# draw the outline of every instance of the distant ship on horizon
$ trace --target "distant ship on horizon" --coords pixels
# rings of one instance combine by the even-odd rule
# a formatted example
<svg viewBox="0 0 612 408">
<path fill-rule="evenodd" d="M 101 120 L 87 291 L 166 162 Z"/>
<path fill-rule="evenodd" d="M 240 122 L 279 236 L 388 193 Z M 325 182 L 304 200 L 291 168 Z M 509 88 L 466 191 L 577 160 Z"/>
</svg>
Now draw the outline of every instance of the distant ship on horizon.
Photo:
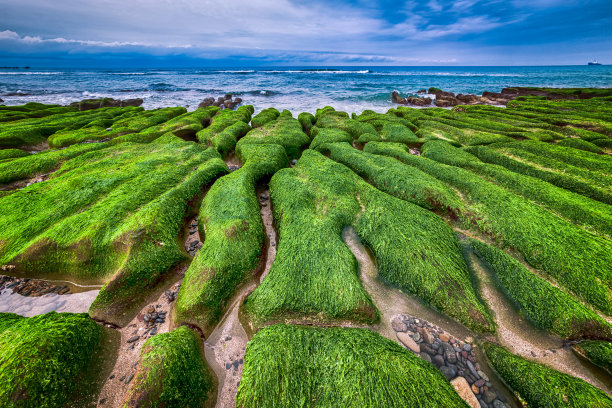
<svg viewBox="0 0 612 408">
<path fill-rule="evenodd" d="M 588 62 L 588 65 L 602 65 L 602 64 L 598 62 L 598 61 L 594 59 L 593 61 Z"/>
</svg>

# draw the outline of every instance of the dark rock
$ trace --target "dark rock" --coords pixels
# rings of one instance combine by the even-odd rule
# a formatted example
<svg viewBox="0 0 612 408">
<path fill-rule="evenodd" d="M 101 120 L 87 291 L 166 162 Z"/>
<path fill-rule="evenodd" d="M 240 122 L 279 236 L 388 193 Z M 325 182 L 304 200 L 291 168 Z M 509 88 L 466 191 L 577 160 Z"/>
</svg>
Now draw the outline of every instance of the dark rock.
<svg viewBox="0 0 612 408">
<path fill-rule="evenodd" d="M 211 106 L 215 101 L 215 99 L 211 97 L 206 97 L 208 98 L 203 99 L 203 101 L 199 103 L 198 108 L 201 108 Z"/>
<path fill-rule="evenodd" d="M 106 398 L 102 398 L 101 400 L 100 398 L 99 404 L 104 404 L 106 402 Z"/>
<path fill-rule="evenodd" d="M 434 104 L 439 107 L 450 107 L 455 106 L 459 104 L 459 102 L 456 98 L 452 97 L 436 97 Z"/>
<path fill-rule="evenodd" d="M 475 379 L 479 379 L 480 377 L 471 361 L 467 360 L 466 364 L 470 372 L 475 378 Z"/>
<path fill-rule="evenodd" d="M 401 97 L 397 91 L 393 91 L 392 94 L 392 101 L 393 103 L 402 104 L 406 104 L 407 102 L 406 98 Z"/>
<path fill-rule="evenodd" d="M 234 369 L 237 369 L 239 366 L 239 361 L 237 360 L 236 359 L 233 363 Z"/>
<path fill-rule="evenodd" d="M 482 399 L 478 398 L 478 402 L 479 402 L 481 408 L 488 408 L 488 406 Z"/>
<path fill-rule="evenodd" d="M 484 401 L 488 404 L 492 403 L 497 397 L 497 394 L 489 390 L 488 390 L 484 392 L 483 397 Z"/>
<path fill-rule="evenodd" d="M 236 97 L 238 98 L 234 98 L 234 102 L 235 104 L 239 104 L 243 102 L 242 98 Z"/>
<path fill-rule="evenodd" d="M 472 350 L 472 346 L 473 345 L 465 343 L 467 344 L 464 344 L 462 348 L 463 348 L 464 351 L 469 352 Z"/>
<path fill-rule="evenodd" d="M 458 94 L 457 93 L 456 98 L 458 100 L 463 104 L 469 105 L 473 105 L 481 103 L 481 99 L 478 96 L 470 94 Z"/>
<path fill-rule="evenodd" d="M 447 360 L 451 363 L 455 363 L 457 360 L 456 354 L 454 349 L 451 345 L 447 343 L 443 343 L 442 346 L 444 349 L 444 353 Z"/>
<path fill-rule="evenodd" d="M 111 380 L 115 378 L 115 375 L 113 374 L 108 378 Z"/>
<path fill-rule="evenodd" d="M 126 379 L 125 383 L 128 384 L 129 384 L 134 377 L 134 374 L 130 374 L 130 376 Z"/>
<path fill-rule="evenodd" d="M 153 327 L 150 332 L 151 337 L 152 336 L 155 335 L 157 331 L 157 327 Z"/>
<path fill-rule="evenodd" d="M 157 323 L 163 323 L 164 321 L 164 319 L 160 318 L 158 318 L 154 321 Z"/>
<path fill-rule="evenodd" d="M 436 355 L 436 351 L 431 348 L 431 347 L 424 343 L 422 343 L 421 342 L 420 347 L 421 352 L 424 352 L 432 356 Z"/>
<path fill-rule="evenodd" d="M 429 354 L 424 352 L 422 352 L 419 354 L 422 359 L 428 361 L 430 364 L 432 361 L 432 360 Z"/>
<path fill-rule="evenodd" d="M 232 363 L 226 363 L 225 368 L 227 369 L 225 370 L 229 370 L 232 366 Z"/>
<path fill-rule="evenodd" d="M 127 340 L 127 343 L 132 343 L 137 341 L 141 338 L 140 337 L 139 335 L 136 335 L 132 337 Z"/>
<path fill-rule="evenodd" d="M 432 358 L 432 363 L 438 367 L 444 366 L 445 362 L 443 357 L 441 355 L 437 355 Z"/>
<path fill-rule="evenodd" d="M 416 92 L 418 94 L 426 93 L 428 92 L 424 89 L 422 89 Z"/>
<path fill-rule="evenodd" d="M 432 101 L 432 99 L 427 97 L 416 97 L 410 96 L 406 99 L 406 103 L 411 105 L 418 106 L 427 106 L 431 105 Z"/>
<path fill-rule="evenodd" d="M 452 379 L 456 376 L 456 371 L 453 369 L 447 366 L 442 366 L 440 367 L 439 368 L 440 372 L 450 381 Z"/>
<path fill-rule="evenodd" d="M 478 387 L 481 387 L 485 385 L 485 381 L 484 379 L 480 379 L 476 381 L 475 382 L 474 384 Z"/>
</svg>

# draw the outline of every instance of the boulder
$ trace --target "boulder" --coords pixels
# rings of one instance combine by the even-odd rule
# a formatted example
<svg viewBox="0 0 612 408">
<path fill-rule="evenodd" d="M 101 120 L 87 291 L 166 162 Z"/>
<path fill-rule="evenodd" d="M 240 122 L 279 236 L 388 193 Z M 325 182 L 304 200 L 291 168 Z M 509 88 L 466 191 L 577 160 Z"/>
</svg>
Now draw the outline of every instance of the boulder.
<svg viewBox="0 0 612 408">
<path fill-rule="evenodd" d="M 462 104 L 471 105 L 482 103 L 481 99 L 478 96 L 470 94 L 456 94 L 456 99 L 460 101 Z"/>
<path fill-rule="evenodd" d="M 432 94 L 436 96 L 436 98 L 454 98 L 455 94 L 451 92 L 447 92 L 437 88 L 431 87 L 428 91 L 429 94 Z"/>
<path fill-rule="evenodd" d="M 416 92 L 418 94 L 427 93 L 427 90 L 423 89 L 420 90 Z"/>
<path fill-rule="evenodd" d="M 422 98 L 420 97 L 416 97 L 410 96 L 406 99 L 407 103 L 416 106 L 427 106 L 431 105 L 432 101 L 432 99 L 427 97 Z"/>
<path fill-rule="evenodd" d="M 416 342 L 406 333 L 402 332 L 400 332 L 396 334 L 398 338 L 407 348 L 416 353 L 420 353 L 420 348 Z"/>
<path fill-rule="evenodd" d="M 407 103 L 406 98 L 400 97 L 398 92 L 397 91 L 393 91 L 392 94 L 392 100 L 394 103 L 401 104 L 405 104 Z"/>
<path fill-rule="evenodd" d="M 208 97 L 204 99 L 203 100 L 203 101 L 199 103 L 198 108 L 201 108 L 211 106 L 215 101 L 216 100 L 212 97 Z"/>
<path fill-rule="evenodd" d="M 436 106 L 441 107 L 452 107 L 457 105 L 460 104 L 458 100 L 454 97 L 436 97 L 435 102 L 434 102 Z"/>
</svg>

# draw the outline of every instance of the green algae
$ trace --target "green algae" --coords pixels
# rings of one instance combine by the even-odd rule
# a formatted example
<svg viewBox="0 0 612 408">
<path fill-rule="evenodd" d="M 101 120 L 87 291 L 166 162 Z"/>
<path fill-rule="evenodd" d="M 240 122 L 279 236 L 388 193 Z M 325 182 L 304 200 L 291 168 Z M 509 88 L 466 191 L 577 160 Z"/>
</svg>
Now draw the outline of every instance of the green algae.
<svg viewBox="0 0 612 408">
<path fill-rule="evenodd" d="M 85 314 L 56 313 L 51 312 L 46 314 L 30 318 L 26 318 L 11 314 L 0 314 L 0 380 L 2 384 L 0 388 L 0 405 L 4 407 L 52 407 L 63 406 L 78 388 L 80 380 L 87 370 L 95 350 L 99 345 L 103 329 Z"/>
<path fill-rule="evenodd" d="M 186 326 L 181 326 L 173 331 L 156 335 L 147 340 L 141 351 L 137 371 L 124 400 L 123 407 L 195 407 L 210 406 L 210 400 L 214 384 L 212 375 L 204 360 L 201 340 L 195 332 Z"/>
<path fill-rule="evenodd" d="M 440 373 L 433 366 L 406 350 L 396 343 L 368 330 L 343 328 L 321 328 L 297 326 L 276 325 L 261 329 L 247 345 L 243 375 L 238 390 L 237 405 L 244 408 L 285 406 L 298 407 L 381 407 L 403 406 L 412 407 L 421 406 L 468 407 Z"/>
<path fill-rule="evenodd" d="M 5 209 L 0 216 L 2 225 L 7 226 L 0 231 L 0 263 L 15 265 L 15 275 L 73 278 L 85 282 L 104 282 L 113 277 L 103 288 L 91 309 L 92 315 L 118 324 L 130 319 L 125 312 L 136 305 L 134 296 L 143 294 L 157 285 L 170 268 L 185 257 L 177 238 L 188 203 L 208 183 L 228 170 L 215 151 L 171 136 L 165 136 L 154 143 L 146 144 L 125 143 L 80 155 L 68 161 L 46 181 L 32 185 L 0 199 L 0 206 Z"/>
<path fill-rule="evenodd" d="M 595 338 L 612 339 L 612 326 L 590 309 L 577 301 L 570 295 L 555 287 L 526 268 L 518 261 L 499 249 L 477 240 L 469 239 L 468 243 L 485 262 L 490 266 L 495 278 L 495 282 L 500 288 L 536 326 L 568 339 Z"/>
<path fill-rule="evenodd" d="M 394 157 L 405 163 L 418 168 L 461 192 L 463 201 L 470 213 L 464 215 L 472 220 L 472 229 L 494 241 L 499 246 L 512 248 L 520 252 L 531 265 L 542 269 L 569 290 L 600 310 L 609 314 L 612 310 L 611 270 L 606 266 L 612 263 L 612 245 L 609 240 L 592 234 L 579 227 L 556 216 L 527 200 L 486 181 L 466 170 L 440 163 L 424 157 L 417 157 L 409 154 L 405 145 L 371 142 L 364 147 L 364 151 Z"/>
<path fill-rule="evenodd" d="M 446 314 L 479 331 L 492 330 L 492 323 L 483 306 L 476 298 L 457 239 L 452 231 L 440 218 L 417 206 L 394 198 L 371 187 L 347 168 L 328 159 L 312 150 L 306 150 L 293 169 L 285 169 L 276 173 L 270 183 L 271 198 L 280 236 L 278 251 L 270 272 L 245 303 L 245 311 L 257 327 L 265 321 L 287 318 L 310 319 L 325 321 L 348 319 L 355 321 L 374 322 L 378 317 L 370 299 L 358 279 L 354 257 L 341 238 L 341 230 L 348 225 L 354 225 L 358 234 L 371 249 L 377 259 L 380 275 L 384 282 L 412 293 Z"/>
<path fill-rule="evenodd" d="M 503 348 L 489 343 L 485 343 L 484 349 L 489 360 L 494 368 L 507 384 L 525 400 L 529 407 L 574 407 L 578 408 L 587 407 L 599 408 L 612 407 L 612 399 L 604 392 L 582 380 L 557 371 L 540 364 L 526 360 L 510 353 Z"/>
<path fill-rule="evenodd" d="M 272 107 L 270 108 L 264 109 L 256 115 L 251 119 L 251 124 L 252 128 L 257 128 L 262 126 L 272 121 L 277 119 L 281 113 L 276 109 Z"/>
<path fill-rule="evenodd" d="M 594 364 L 604 369 L 609 373 L 612 374 L 612 343 L 608 341 L 587 340 L 589 341 L 583 341 L 573 346 L 574 350 L 578 351 L 578 353 L 585 357 Z"/>
<path fill-rule="evenodd" d="M 310 138 L 305 134 L 299 121 L 288 115 L 281 114 L 276 120 L 269 122 L 262 126 L 252 130 L 236 144 L 238 150 L 244 145 L 251 144 L 277 144 L 283 146 L 289 159 L 294 159 L 298 157 L 302 149 L 310 143 Z"/>
<path fill-rule="evenodd" d="M 244 164 L 241 168 L 217 180 L 207 193 L 202 203 L 199 216 L 205 235 L 203 247 L 199 250 L 187 271 L 178 295 L 174 318 L 176 322 L 189 324 L 197 326 L 207 333 L 211 330 L 220 317 L 226 302 L 240 284 L 246 281 L 256 270 L 259 264 L 264 240 L 264 231 L 255 190 L 257 182 L 289 164 L 283 147 L 276 145 L 254 144 L 244 144 L 238 147 L 238 156 Z"/>
</svg>

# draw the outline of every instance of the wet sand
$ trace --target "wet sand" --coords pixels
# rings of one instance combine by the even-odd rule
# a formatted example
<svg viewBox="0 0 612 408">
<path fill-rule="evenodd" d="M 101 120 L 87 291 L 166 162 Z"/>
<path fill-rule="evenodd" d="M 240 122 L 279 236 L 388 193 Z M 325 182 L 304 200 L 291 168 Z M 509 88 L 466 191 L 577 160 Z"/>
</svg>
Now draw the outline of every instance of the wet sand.
<svg viewBox="0 0 612 408">
<path fill-rule="evenodd" d="M 43 314 L 53 311 L 59 312 L 86 313 L 98 294 L 100 290 L 92 290 L 83 292 L 60 295 L 54 293 L 36 297 L 24 296 L 13 292 L 9 289 L 5 289 L 0 292 L 0 312 L 5 313 L 15 313 L 27 317 Z"/>
</svg>

